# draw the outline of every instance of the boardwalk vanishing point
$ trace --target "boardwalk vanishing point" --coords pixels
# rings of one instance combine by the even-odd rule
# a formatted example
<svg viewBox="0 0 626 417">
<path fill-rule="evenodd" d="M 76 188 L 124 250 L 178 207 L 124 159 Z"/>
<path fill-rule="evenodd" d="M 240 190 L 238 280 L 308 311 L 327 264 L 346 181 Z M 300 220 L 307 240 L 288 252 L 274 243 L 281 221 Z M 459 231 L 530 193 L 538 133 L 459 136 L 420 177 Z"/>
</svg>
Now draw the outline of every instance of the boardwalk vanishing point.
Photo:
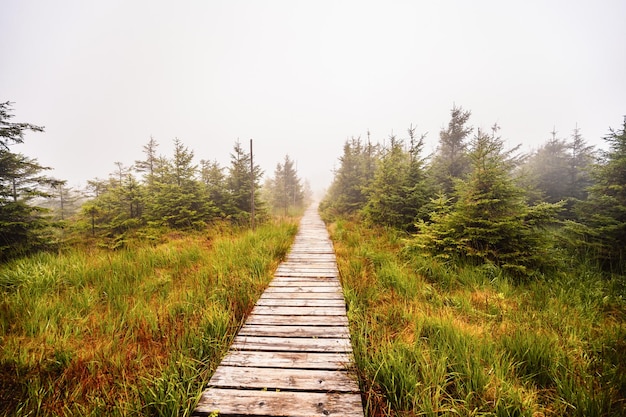
<svg viewBox="0 0 626 417">
<path fill-rule="evenodd" d="M 363 417 L 363 409 L 354 367 L 345 304 L 339 281 L 335 254 L 325 226 L 313 205 L 303 216 L 293 245 L 286 259 L 277 269 L 272 281 L 257 303 L 235 339 L 228 353 L 215 371 L 194 412 L 195 416 L 278 416 L 311 417 L 342 416 Z"/>
</svg>

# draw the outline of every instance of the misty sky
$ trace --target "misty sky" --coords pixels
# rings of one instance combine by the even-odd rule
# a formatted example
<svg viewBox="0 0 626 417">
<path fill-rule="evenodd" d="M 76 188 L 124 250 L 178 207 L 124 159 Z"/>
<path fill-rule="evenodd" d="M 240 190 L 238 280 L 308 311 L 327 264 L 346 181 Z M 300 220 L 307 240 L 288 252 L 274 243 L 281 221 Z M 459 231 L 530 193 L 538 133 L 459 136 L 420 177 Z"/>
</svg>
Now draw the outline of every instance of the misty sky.
<svg viewBox="0 0 626 417">
<path fill-rule="evenodd" d="M 373 141 L 381 141 L 392 132 L 403 138 L 412 123 L 420 134 L 428 132 L 425 151 L 432 153 L 454 103 L 472 112 L 471 125 L 487 129 L 496 121 L 509 144 L 541 145 L 555 126 L 559 137 L 567 138 L 577 124 L 587 142 L 598 145 L 611 127 L 620 128 L 626 108 L 626 0 L 423 1 L 233 1 L 3 0 L 0 15 L 0 101 L 14 101 L 14 120 L 44 125 L 47 132 L 27 135 L 25 145 L 14 148 L 55 169 L 49 174 L 68 181 L 70 186 L 84 186 L 87 179 L 106 178 L 118 160 L 128 166 L 143 156 L 142 149 L 152 135 L 160 144 L 160 154 L 171 155 L 173 138 L 177 137 L 201 159 L 216 160 L 226 167 L 233 144 L 239 138 L 246 146 L 253 137 L 256 160 L 270 176 L 286 153 L 297 161 L 299 172 L 317 188 L 329 183 L 345 140 L 353 135 L 365 138 L 369 128 Z"/>
</svg>

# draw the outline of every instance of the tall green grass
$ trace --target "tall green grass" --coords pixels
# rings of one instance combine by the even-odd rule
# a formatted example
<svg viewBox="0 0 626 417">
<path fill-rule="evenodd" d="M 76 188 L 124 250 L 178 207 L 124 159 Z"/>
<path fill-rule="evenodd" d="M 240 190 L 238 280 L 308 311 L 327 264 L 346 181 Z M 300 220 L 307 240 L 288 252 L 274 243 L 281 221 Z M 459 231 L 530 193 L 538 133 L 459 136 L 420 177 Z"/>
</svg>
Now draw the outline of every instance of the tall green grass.
<svg viewBox="0 0 626 417">
<path fill-rule="evenodd" d="M 347 302 L 356 362 L 360 373 L 368 415 L 474 416 L 479 415 L 512 416 L 620 416 L 626 414 L 626 301 L 623 297 L 623 277 L 608 277 L 592 265 L 575 263 L 539 280 L 521 283 L 492 265 L 482 266 L 442 261 L 426 257 L 405 245 L 405 236 L 393 230 L 364 226 L 352 221 L 339 220 L 330 225 Z"/>
<path fill-rule="evenodd" d="M 172 234 L 157 244 L 135 243 L 132 247 L 113 251 L 96 247 L 70 249 L 58 254 L 42 253 L 3 265 L 0 270 L 0 415 L 12 416 L 129 415 L 172 416 L 189 415 L 210 375 L 227 349 L 236 331 L 272 277 L 272 272 L 288 251 L 297 228 L 295 220 L 284 219 L 280 222 L 262 225 L 254 231 L 226 229 L 193 235 Z"/>
</svg>

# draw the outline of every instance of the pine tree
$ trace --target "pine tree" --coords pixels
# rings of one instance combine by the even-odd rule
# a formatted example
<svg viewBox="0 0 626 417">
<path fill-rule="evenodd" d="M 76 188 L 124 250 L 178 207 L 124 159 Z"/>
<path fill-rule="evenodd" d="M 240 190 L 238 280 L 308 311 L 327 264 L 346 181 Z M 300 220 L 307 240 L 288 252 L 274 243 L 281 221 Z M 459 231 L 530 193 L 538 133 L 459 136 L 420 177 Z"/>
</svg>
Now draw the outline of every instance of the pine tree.
<svg viewBox="0 0 626 417">
<path fill-rule="evenodd" d="M 153 184 L 155 172 L 157 170 L 158 158 L 157 149 L 159 145 L 155 139 L 151 135 L 149 142 L 143 147 L 143 151 L 145 155 L 145 160 L 139 160 L 135 161 L 134 167 L 137 172 L 144 173 L 144 178 L 149 188 Z"/>
<path fill-rule="evenodd" d="M 280 211 L 287 215 L 290 207 L 302 207 L 304 197 L 301 182 L 294 167 L 294 163 L 286 154 L 283 164 L 277 164 L 273 178 L 270 184 L 270 192 L 272 205 L 276 211 Z"/>
<path fill-rule="evenodd" d="M 569 184 L 570 177 L 569 164 L 568 146 L 565 140 L 556 138 L 556 131 L 553 130 L 551 138 L 532 155 L 528 158 L 525 164 L 525 168 L 528 176 L 529 187 L 538 191 L 533 201 L 539 202 L 542 201 L 552 203 L 566 200 L 569 196 L 570 189 Z"/>
<path fill-rule="evenodd" d="M 49 168 L 40 165 L 36 160 L 19 153 L 11 152 L 10 147 L 15 144 L 23 143 L 25 131 L 43 132 L 43 127 L 37 126 L 27 123 L 14 123 L 9 120 L 14 116 L 10 113 L 11 102 L 0 103 L 0 261 L 44 247 L 47 243 L 50 224 L 45 217 L 45 209 L 33 203 L 35 199 L 50 196 L 44 190 L 49 188 L 53 180 L 41 173 Z"/>
<path fill-rule="evenodd" d="M 441 130 L 439 145 L 430 166 L 430 175 L 435 187 L 438 191 L 449 195 L 453 194 L 455 186 L 455 180 L 462 178 L 469 173 L 470 165 L 467 153 L 467 139 L 473 129 L 467 125 L 471 112 L 465 111 L 460 107 L 454 106 L 451 111 L 451 119 L 446 130 Z"/>
<path fill-rule="evenodd" d="M 533 269 L 545 266 L 548 258 L 549 242 L 541 231 L 542 227 L 554 221 L 554 217 L 560 209 L 559 205 L 546 203 L 533 207 L 528 207 L 523 199 L 524 191 L 515 185 L 510 173 L 518 161 L 514 154 L 517 148 L 505 151 L 503 142 L 496 134 L 496 128 L 491 136 L 479 130 L 472 143 L 472 148 L 469 154 L 472 169 L 467 179 L 458 183 L 456 191 L 458 199 L 449 207 L 444 206 L 449 200 L 441 198 L 439 204 L 443 206 L 440 213 L 435 213 L 430 224 L 423 222 L 419 224 L 419 233 L 415 239 L 415 244 L 436 256 L 450 257 L 452 255 L 464 257 L 477 262 L 493 263 L 511 272 L 523 276 L 532 274 Z"/>
<path fill-rule="evenodd" d="M 597 164 L 591 172 L 594 184 L 587 190 L 589 194 L 587 200 L 579 203 L 577 210 L 580 221 L 586 226 L 582 232 L 582 238 L 579 244 L 593 247 L 603 265 L 624 273 L 626 269 L 626 118 L 625 116 L 621 130 L 610 129 L 610 134 L 604 138 L 610 148 L 603 153 L 601 162 Z"/>
<path fill-rule="evenodd" d="M 218 211 L 202 190 L 201 184 L 196 178 L 197 166 L 193 164 L 194 153 L 185 146 L 179 139 L 174 139 L 174 154 L 170 162 L 166 164 L 162 161 L 157 163 L 158 170 L 154 172 L 153 179 L 154 183 L 148 207 L 148 219 L 151 223 L 162 224 L 178 229 L 200 228 L 217 216 Z"/>
<path fill-rule="evenodd" d="M 582 136 L 577 126 L 574 130 L 568 143 L 569 158 L 568 159 L 569 164 L 568 168 L 569 174 L 569 179 L 568 183 L 569 187 L 568 193 L 571 200 L 574 200 L 568 205 L 568 209 L 572 207 L 574 201 L 579 200 L 585 200 L 587 197 L 587 190 L 593 183 L 590 173 L 590 169 L 595 160 L 595 152 L 594 147 L 588 145 Z"/>
<path fill-rule="evenodd" d="M 225 217 L 227 211 L 232 205 L 230 201 L 230 195 L 227 190 L 226 183 L 226 177 L 224 170 L 217 161 L 212 161 L 200 160 L 200 173 L 201 181 L 204 187 L 204 192 L 209 201 L 216 207 L 216 215 L 219 217 Z"/>
<path fill-rule="evenodd" d="M 231 155 L 231 163 L 228 169 L 228 175 L 226 180 L 226 184 L 230 197 L 231 207 L 228 208 L 227 213 L 233 221 L 243 224 L 249 221 L 252 209 L 251 198 L 252 185 L 254 184 L 255 192 L 255 209 L 258 215 L 262 215 L 263 210 L 258 191 L 260 188 L 260 181 L 263 173 L 259 166 L 255 163 L 252 171 L 253 175 L 251 175 L 251 158 L 250 153 L 244 151 L 239 140 L 234 145 Z"/>
<path fill-rule="evenodd" d="M 367 189 L 367 202 L 363 211 L 372 222 L 393 227 L 403 228 L 413 221 L 415 216 L 407 215 L 407 205 L 408 177 L 410 160 L 408 155 L 404 150 L 404 143 L 392 134 L 389 138 L 390 145 L 383 153 L 371 184 Z"/>
<path fill-rule="evenodd" d="M 373 145 L 369 142 L 364 146 L 360 138 L 352 138 L 344 143 L 343 154 L 339 159 L 341 165 L 335 172 L 334 180 L 330 187 L 327 197 L 322 204 L 322 209 L 326 210 L 330 209 L 340 214 L 344 214 L 355 213 L 364 207 L 367 202 L 367 197 L 366 190 L 370 186 L 375 174 L 378 158 L 379 150 L 377 146 Z"/>
</svg>

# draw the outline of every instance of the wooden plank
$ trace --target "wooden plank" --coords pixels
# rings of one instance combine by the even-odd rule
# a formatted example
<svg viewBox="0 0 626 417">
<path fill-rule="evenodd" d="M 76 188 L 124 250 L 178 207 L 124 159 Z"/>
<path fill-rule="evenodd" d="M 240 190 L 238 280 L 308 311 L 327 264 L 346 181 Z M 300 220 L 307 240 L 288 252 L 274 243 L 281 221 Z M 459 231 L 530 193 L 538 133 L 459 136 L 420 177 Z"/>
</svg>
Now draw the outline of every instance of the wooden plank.
<svg viewBox="0 0 626 417">
<path fill-rule="evenodd" d="M 337 289 L 338 291 L 342 290 L 340 284 L 336 281 L 320 280 L 318 281 L 314 279 L 309 278 L 305 280 L 302 279 L 294 281 L 290 280 L 286 280 L 276 279 L 271 282 L 268 288 L 277 287 L 319 287 L 317 286 L 326 287 L 331 287 Z"/>
<path fill-rule="evenodd" d="M 302 278 L 338 278 L 339 274 L 334 272 L 276 272 L 274 276 L 277 278 L 283 277 Z"/>
<path fill-rule="evenodd" d="M 325 268 L 303 268 L 299 270 L 296 268 L 289 267 L 291 268 L 285 268 L 277 269 L 273 277 L 288 276 L 303 276 L 301 275 L 310 276 L 310 275 L 317 276 L 326 276 L 331 278 L 335 278 L 339 277 L 339 271 Z"/>
<path fill-rule="evenodd" d="M 331 416 L 358 417 L 363 417 L 361 398 L 359 394 L 290 392 L 286 391 L 252 391 L 225 389 L 212 389 L 204 392 L 195 411 L 196 415 L 207 416 L 217 410 L 222 417 L 230 417 L 246 415 L 258 416 L 299 417 L 327 417 Z"/>
<path fill-rule="evenodd" d="M 271 286 L 266 289 L 265 293 L 271 294 L 274 293 L 282 293 L 286 292 L 301 293 L 320 293 L 337 292 L 337 286 L 321 286 L 305 286 L 293 287 L 275 286 Z"/>
<path fill-rule="evenodd" d="M 252 336 L 236 336 L 232 346 L 233 350 L 282 351 L 295 351 L 347 353 L 352 351 L 349 339 L 339 338 L 335 339 L 325 338 L 312 339 L 308 338 L 259 337 Z"/>
<path fill-rule="evenodd" d="M 346 310 L 344 306 L 340 307 L 292 307 L 270 306 L 255 306 L 252 311 L 252 314 L 259 315 L 275 315 L 298 316 L 342 316 L 346 315 Z"/>
<path fill-rule="evenodd" d="M 239 351 L 230 351 L 222 361 L 220 365 L 231 366 L 278 367 L 300 369 L 304 370 L 311 369 L 342 370 L 348 369 L 352 366 L 353 360 L 352 355 L 345 353 L 328 353 L 294 352 Z"/>
<path fill-rule="evenodd" d="M 274 272 L 274 277 L 287 276 L 318 276 L 339 277 L 339 271 L 328 268 L 295 268 L 292 267 L 288 268 L 279 268 Z"/>
<path fill-rule="evenodd" d="M 311 269 L 332 269 L 336 270 L 337 268 L 336 262 L 332 260 L 326 261 L 317 261 L 313 262 L 309 261 L 291 261 L 285 260 L 280 264 L 279 268 L 289 269 L 292 268 L 302 268 L 306 270 Z"/>
<path fill-rule="evenodd" d="M 285 282 L 305 282 L 311 284 L 315 286 L 326 283 L 332 285 L 338 285 L 339 283 L 337 277 L 317 277 L 295 276 L 279 276 L 281 277 L 276 277 L 272 280 L 272 284 L 280 283 Z"/>
<path fill-rule="evenodd" d="M 348 326 L 347 316 L 299 316 L 271 315 L 259 315 L 253 314 L 248 317 L 245 324 L 257 324 L 280 325 L 285 325 L 302 326 L 306 325 L 313 326 Z"/>
<path fill-rule="evenodd" d="M 284 298 L 267 298 L 259 299 L 256 305 L 263 306 L 279 306 L 302 307 L 345 307 L 345 301 L 342 299 L 330 299 L 326 298 L 320 299 L 295 299 L 286 297 Z"/>
<path fill-rule="evenodd" d="M 338 292 L 333 292 L 303 293 L 277 292 L 273 292 L 267 293 L 267 290 L 259 300 L 266 299 L 312 299 L 344 300 L 343 294 Z"/>
<path fill-rule="evenodd" d="M 337 392 L 354 393 L 358 392 L 358 385 L 352 377 L 346 372 L 322 370 L 308 370 L 304 372 L 298 369 L 241 367 L 219 366 L 209 382 L 209 387 L 244 389 L 256 389 L 322 392 Z"/>
<path fill-rule="evenodd" d="M 256 325 L 246 324 L 239 330 L 239 335 L 246 336 L 263 336 L 288 337 L 331 338 L 349 338 L 349 332 L 345 326 L 306 326 L 276 325 Z"/>
</svg>

